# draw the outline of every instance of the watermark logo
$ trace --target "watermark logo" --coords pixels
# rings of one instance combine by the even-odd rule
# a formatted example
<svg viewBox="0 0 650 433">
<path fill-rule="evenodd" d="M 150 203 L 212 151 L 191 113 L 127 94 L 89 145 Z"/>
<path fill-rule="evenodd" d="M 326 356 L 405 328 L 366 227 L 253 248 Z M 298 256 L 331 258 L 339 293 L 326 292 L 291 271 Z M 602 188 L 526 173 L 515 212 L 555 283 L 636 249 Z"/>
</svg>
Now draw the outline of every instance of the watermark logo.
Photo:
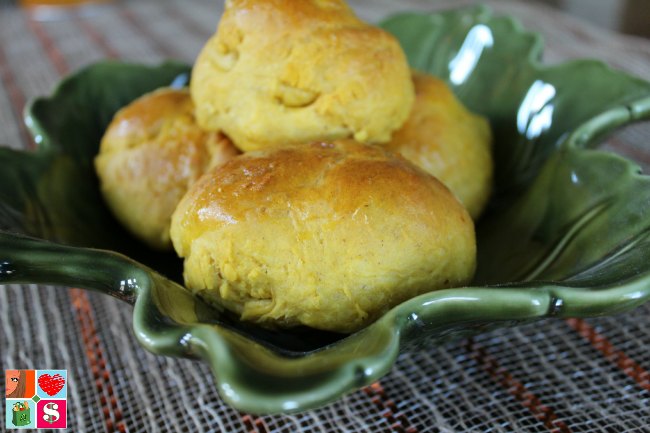
<svg viewBox="0 0 650 433">
<path fill-rule="evenodd" d="M 5 408 L 5 425 L 7 429 L 65 429 L 67 425 L 67 370 L 5 370 L 5 395 L 6 399 Z"/>
<path fill-rule="evenodd" d="M 67 409 L 66 404 L 67 404 L 66 400 L 51 400 L 42 400 L 37 403 L 37 414 L 36 418 L 37 428 L 42 429 L 61 429 L 66 428 L 66 415 Z"/>
</svg>

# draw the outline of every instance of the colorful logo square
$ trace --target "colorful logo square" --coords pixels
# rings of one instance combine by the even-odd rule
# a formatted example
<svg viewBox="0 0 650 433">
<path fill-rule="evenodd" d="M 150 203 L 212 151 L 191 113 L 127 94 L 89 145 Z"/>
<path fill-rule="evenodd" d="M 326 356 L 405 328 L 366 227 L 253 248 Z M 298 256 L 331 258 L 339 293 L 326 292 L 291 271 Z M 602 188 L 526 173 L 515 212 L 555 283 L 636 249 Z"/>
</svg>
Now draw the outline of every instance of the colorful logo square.
<svg viewBox="0 0 650 433">
<path fill-rule="evenodd" d="M 14 429 L 32 429 L 36 427 L 35 418 L 36 406 L 32 401 L 20 399 L 21 400 L 11 399 L 7 399 L 5 404 L 6 408 L 5 413 L 5 425 L 7 430 Z"/>
<path fill-rule="evenodd" d="M 5 397 L 9 399 L 27 399 L 31 398 L 36 394 L 35 381 L 35 370 L 5 370 Z"/>
<path fill-rule="evenodd" d="M 41 398 L 51 398 L 58 399 L 67 397 L 67 370 L 37 370 L 36 378 L 37 388 L 37 395 Z"/>
<path fill-rule="evenodd" d="M 65 429 L 67 425 L 67 370 L 5 370 L 5 394 L 6 398 L 5 411 L 5 425 L 7 430 L 14 429 Z"/>
<path fill-rule="evenodd" d="M 48 429 L 65 429 L 67 426 L 67 400 L 42 399 L 37 403 L 36 420 L 36 427 L 39 429 L 47 428 Z"/>
</svg>

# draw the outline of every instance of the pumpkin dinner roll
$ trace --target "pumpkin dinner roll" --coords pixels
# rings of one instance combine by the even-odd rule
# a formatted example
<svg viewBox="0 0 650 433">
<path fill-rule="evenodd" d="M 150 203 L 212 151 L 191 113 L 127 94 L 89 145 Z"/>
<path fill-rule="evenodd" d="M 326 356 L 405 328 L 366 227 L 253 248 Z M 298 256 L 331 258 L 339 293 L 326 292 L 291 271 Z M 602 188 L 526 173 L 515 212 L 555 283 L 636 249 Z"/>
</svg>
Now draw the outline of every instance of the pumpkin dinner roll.
<svg viewBox="0 0 650 433">
<path fill-rule="evenodd" d="M 207 301 L 224 306 L 246 320 L 273 327 L 304 325 L 325 330 L 351 332 L 363 327 L 400 302 L 427 291 L 464 285 L 472 279 L 476 261 L 476 248 L 473 222 L 465 209 L 444 185 L 407 161 L 377 146 L 364 145 L 350 140 L 290 146 L 246 153 L 209 172 L 192 186 L 172 216 L 171 235 L 175 250 L 184 260 L 184 277 L 186 286 Z"/>
<path fill-rule="evenodd" d="M 422 73 L 414 72 L 413 77 L 416 93 L 416 100 L 408 120 L 393 136 L 386 148 L 398 153 L 436 177 L 454 192 L 458 198 L 466 207 L 473 218 L 477 220 L 487 203 L 492 189 L 493 161 L 491 152 L 492 136 L 488 121 L 483 117 L 472 113 L 457 99 L 447 84 L 438 78 Z"/>
<path fill-rule="evenodd" d="M 384 143 L 406 120 L 414 100 L 414 91 L 406 58 L 396 39 L 384 30 L 360 21 L 343 0 L 228 0 L 215 35 L 206 43 L 194 66 L 191 89 L 200 125 L 208 130 L 223 130 L 241 150 L 247 151 L 283 145 L 350 137 L 365 143 Z"/>
<path fill-rule="evenodd" d="M 108 206 L 120 222 L 134 235 L 156 249 L 172 249 L 169 233 L 169 227 L 172 213 L 189 186 L 209 168 L 220 164 L 239 153 L 229 140 L 219 132 L 206 132 L 197 126 L 194 116 L 194 107 L 188 90 L 164 88 L 143 96 L 118 112 L 105 132 L 95 164 L 102 193 Z"/>
</svg>

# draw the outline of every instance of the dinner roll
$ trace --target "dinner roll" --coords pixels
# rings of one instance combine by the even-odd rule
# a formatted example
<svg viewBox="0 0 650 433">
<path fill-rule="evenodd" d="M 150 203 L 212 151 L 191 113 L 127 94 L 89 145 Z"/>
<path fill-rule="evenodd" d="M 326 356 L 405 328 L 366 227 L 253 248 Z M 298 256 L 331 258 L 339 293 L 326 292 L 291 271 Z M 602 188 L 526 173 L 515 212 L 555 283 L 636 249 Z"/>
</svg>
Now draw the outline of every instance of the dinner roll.
<svg viewBox="0 0 650 433">
<path fill-rule="evenodd" d="M 342 0 L 228 0 L 216 34 L 206 43 L 195 64 L 191 85 L 192 96 L 196 105 L 199 124 L 206 129 L 224 131 L 240 149 L 247 151 L 283 145 L 350 137 L 369 143 L 385 143 L 407 118 L 414 100 L 414 92 L 405 55 L 395 38 L 383 30 L 362 22 Z"/>
<path fill-rule="evenodd" d="M 492 189 L 493 163 L 491 152 L 492 137 L 489 124 L 486 119 L 467 110 L 443 81 L 430 75 L 415 72 L 413 76 L 416 92 L 416 100 L 409 118 L 403 127 L 395 133 L 387 148 L 398 153 L 436 177 L 451 189 L 466 207 L 473 218 L 478 218 L 488 201 Z"/>
<path fill-rule="evenodd" d="M 239 153 L 225 136 L 217 132 L 206 132 L 199 128 L 194 117 L 194 107 L 188 90 L 164 88 L 143 96 L 118 112 L 110 124 L 101 142 L 99 153 L 95 160 L 95 166 L 100 181 L 101 191 L 108 206 L 120 222 L 133 234 L 155 249 L 172 249 L 169 232 L 171 214 L 189 186 L 209 168 L 222 163 Z"/>
<path fill-rule="evenodd" d="M 318 143 L 251 152 L 232 159 L 217 170 L 212 170 L 191 187 L 172 216 L 171 237 L 177 253 L 184 258 L 185 285 L 201 297 L 235 312 L 243 319 L 268 326 L 287 327 L 302 325 L 330 331 L 352 332 L 368 324 L 392 307 L 416 295 L 433 290 L 464 285 L 471 280 L 475 268 L 476 250 L 473 221 L 463 207 L 442 183 L 405 160 L 377 146 L 364 145 L 348 139 L 332 143 Z"/>
</svg>

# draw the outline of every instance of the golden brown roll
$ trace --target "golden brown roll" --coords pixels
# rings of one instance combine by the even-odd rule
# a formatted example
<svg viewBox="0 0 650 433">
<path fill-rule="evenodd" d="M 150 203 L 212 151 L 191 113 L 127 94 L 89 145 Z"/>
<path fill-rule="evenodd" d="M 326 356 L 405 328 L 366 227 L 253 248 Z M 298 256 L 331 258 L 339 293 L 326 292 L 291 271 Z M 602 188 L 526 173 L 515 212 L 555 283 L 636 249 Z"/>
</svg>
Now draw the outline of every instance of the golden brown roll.
<svg viewBox="0 0 650 433">
<path fill-rule="evenodd" d="M 379 147 L 345 140 L 329 144 L 300 145 L 246 153 L 209 172 L 190 188 L 172 217 L 171 235 L 176 253 L 185 258 L 184 273 L 186 286 L 201 297 L 236 312 L 244 319 L 265 325 L 286 327 L 300 325 L 332 331 L 351 332 L 370 323 L 390 308 L 411 297 L 431 290 L 459 286 L 469 282 L 474 272 L 476 249 L 473 222 L 464 208 L 443 184 L 407 161 Z"/>
<path fill-rule="evenodd" d="M 120 222 L 134 235 L 156 249 L 171 249 L 169 230 L 171 214 L 189 186 L 209 168 L 222 163 L 240 153 L 225 136 L 217 132 L 206 132 L 199 128 L 194 117 L 194 108 L 188 89 L 178 90 L 165 88 L 143 96 L 118 112 L 105 132 L 95 164 L 103 195 L 109 207 Z"/>
<path fill-rule="evenodd" d="M 493 163 L 491 152 L 492 135 L 489 124 L 486 119 L 467 110 L 442 80 L 422 73 L 414 72 L 413 77 L 416 93 L 416 100 L 409 118 L 403 127 L 394 134 L 387 148 L 398 153 L 436 177 L 451 189 L 466 207 L 473 218 L 477 219 L 487 203 L 492 189 Z"/>
<path fill-rule="evenodd" d="M 404 53 L 395 38 L 383 30 L 360 21 L 343 0 L 229 0 L 217 31 L 204 47 L 195 64 L 191 85 L 192 96 L 196 105 L 199 124 L 207 130 L 223 130 L 241 150 L 247 151 L 283 145 L 350 137 L 369 143 L 386 143 L 393 132 L 403 124 L 409 114 L 414 98 L 413 86 Z"/>
</svg>

